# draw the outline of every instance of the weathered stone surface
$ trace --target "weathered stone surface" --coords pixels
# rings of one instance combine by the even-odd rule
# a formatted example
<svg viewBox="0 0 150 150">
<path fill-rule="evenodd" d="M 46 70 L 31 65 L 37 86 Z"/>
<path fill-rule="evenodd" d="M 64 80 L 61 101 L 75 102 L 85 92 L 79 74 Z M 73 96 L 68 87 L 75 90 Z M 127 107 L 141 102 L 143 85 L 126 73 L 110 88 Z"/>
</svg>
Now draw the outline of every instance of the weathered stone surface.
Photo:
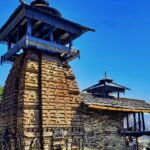
<svg viewBox="0 0 150 150">
<path fill-rule="evenodd" d="M 12 150 L 19 149 L 25 150 L 34 149 L 40 149 L 40 143 L 39 134 L 42 133 L 41 127 L 43 130 L 43 137 L 44 149 L 48 150 L 61 148 L 65 150 L 82 150 L 84 147 L 84 150 L 124 150 L 125 147 L 124 142 L 124 138 L 120 136 L 119 132 L 123 126 L 123 114 L 117 113 L 90 110 L 81 104 L 80 99 L 80 94 L 75 77 L 69 65 L 57 57 L 53 56 L 49 56 L 44 54 L 40 57 L 40 55 L 34 52 L 30 51 L 27 54 L 16 59 L 5 84 L 3 100 L 0 106 L 0 141 L 4 141 L 4 130 L 8 129 L 10 133 L 10 141 L 9 141 Z"/>
</svg>

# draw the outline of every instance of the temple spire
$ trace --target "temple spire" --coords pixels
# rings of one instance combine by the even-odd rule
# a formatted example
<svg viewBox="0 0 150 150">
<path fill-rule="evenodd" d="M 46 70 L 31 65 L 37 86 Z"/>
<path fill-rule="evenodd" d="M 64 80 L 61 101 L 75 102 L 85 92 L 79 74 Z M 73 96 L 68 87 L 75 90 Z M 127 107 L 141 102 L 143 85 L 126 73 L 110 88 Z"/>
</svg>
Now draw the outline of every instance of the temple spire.
<svg viewBox="0 0 150 150">
<path fill-rule="evenodd" d="M 107 72 L 105 72 L 104 77 L 104 79 L 108 79 Z"/>
</svg>

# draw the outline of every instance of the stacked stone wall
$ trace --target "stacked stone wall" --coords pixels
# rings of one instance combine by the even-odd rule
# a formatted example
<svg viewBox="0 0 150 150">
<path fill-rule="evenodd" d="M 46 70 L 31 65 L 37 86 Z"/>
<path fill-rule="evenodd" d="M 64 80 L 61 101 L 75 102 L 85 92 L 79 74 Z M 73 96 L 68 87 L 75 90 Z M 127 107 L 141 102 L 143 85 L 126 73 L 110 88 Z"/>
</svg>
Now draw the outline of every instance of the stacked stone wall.
<svg viewBox="0 0 150 150">
<path fill-rule="evenodd" d="M 15 149 L 17 148 L 15 148 L 18 142 L 20 142 L 21 139 L 20 138 L 22 133 L 23 125 L 22 119 L 23 119 L 22 115 L 22 111 L 23 101 L 22 103 L 23 95 L 22 85 L 23 75 L 23 67 L 24 67 L 22 59 L 23 59 L 23 56 L 21 56 L 21 57 L 17 59 L 12 68 L 10 71 L 8 78 L 7 78 L 3 93 L 2 100 L 0 103 L 0 144 L 3 145 L 7 145 L 7 147 L 11 147 L 11 150 Z M 15 133 L 19 133 L 17 137 Z"/>
<path fill-rule="evenodd" d="M 87 109 L 80 101 L 80 93 L 73 73 L 68 63 L 57 57 L 44 54 L 39 54 L 33 51 L 30 51 L 16 59 L 8 77 L 6 83 L 4 90 L 3 100 L 0 106 L 0 115 L 1 119 L 0 124 L 0 128 L 1 142 L 5 140 L 5 129 L 9 130 L 9 136 L 10 140 L 8 145 L 13 149 L 26 150 L 41 150 L 41 141 L 43 145 L 43 149 L 48 150 L 56 149 L 71 150 L 118 150 L 124 150 L 125 146 L 123 137 L 121 137 L 119 132 L 123 126 L 123 115 L 119 113 L 115 113 L 103 111 L 96 111 Z"/>
<path fill-rule="evenodd" d="M 89 149 L 96 150 L 125 150 L 125 138 L 120 134 L 121 130 L 123 130 L 123 122 L 124 114 L 116 112 L 105 111 L 91 110 L 85 108 L 80 111 L 82 118 L 81 117 L 82 123 L 82 125 L 84 129 L 84 150 L 91 150 Z"/>
</svg>

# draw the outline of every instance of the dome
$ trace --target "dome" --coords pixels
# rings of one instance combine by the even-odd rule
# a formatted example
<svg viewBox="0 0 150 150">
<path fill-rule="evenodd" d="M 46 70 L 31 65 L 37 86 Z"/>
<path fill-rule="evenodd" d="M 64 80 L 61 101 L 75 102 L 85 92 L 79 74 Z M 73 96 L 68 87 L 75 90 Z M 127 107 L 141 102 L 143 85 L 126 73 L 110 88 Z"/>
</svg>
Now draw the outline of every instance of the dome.
<svg viewBox="0 0 150 150">
<path fill-rule="evenodd" d="M 63 16 L 61 14 L 57 9 L 50 7 L 48 2 L 44 0 L 36 0 L 32 2 L 31 1 L 31 5 L 35 7 L 48 14 L 53 15 L 59 17 Z"/>
</svg>

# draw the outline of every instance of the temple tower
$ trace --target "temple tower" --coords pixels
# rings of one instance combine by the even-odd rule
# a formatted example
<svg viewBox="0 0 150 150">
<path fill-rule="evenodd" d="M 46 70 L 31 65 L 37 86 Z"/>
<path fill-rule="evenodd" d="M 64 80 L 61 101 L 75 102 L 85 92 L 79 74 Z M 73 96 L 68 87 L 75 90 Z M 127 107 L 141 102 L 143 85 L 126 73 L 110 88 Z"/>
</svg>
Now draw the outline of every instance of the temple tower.
<svg viewBox="0 0 150 150">
<path fill-rule="evenodd" d="M 0 41 L 8 45 L 8 50 L 1 58 L 1 64 L 8 61 L 13 63 L 12 69 L 10 71 L 4 88 L 3 99 L 0 106 L 0 116 L 1 120 L 0 125 L 0 137 L 1 147 L 13 150 L 19 149 L 17 150 L 23 149 L 27 150 L 31 149 L 40 150 L 62 149 L 65 148 L 69 150 L 74 148 L 69 144 L 72 140 L 74 130 L 80 130 L 82 127 L 80 123 L 80 116 L 76 112 L 80 105 L 80 93 L 73 73 L 69 65 L 69 61 L 79 57 L 79 50 L 72 48 L 73 44 L 73 41 L 87 31 L 95 31 L 91 29 L 70 21 L 63 18 L 60 12 L 49 6 L 48 2 L 44 0 L 35 0 L 29 6 L 22 1 L 21 4 L 10 17 L 7 22 L 3 25 L 0 31 Z M 82 148 L 82 134 L 78 139 L 77 147 Z"/>
</svg>

